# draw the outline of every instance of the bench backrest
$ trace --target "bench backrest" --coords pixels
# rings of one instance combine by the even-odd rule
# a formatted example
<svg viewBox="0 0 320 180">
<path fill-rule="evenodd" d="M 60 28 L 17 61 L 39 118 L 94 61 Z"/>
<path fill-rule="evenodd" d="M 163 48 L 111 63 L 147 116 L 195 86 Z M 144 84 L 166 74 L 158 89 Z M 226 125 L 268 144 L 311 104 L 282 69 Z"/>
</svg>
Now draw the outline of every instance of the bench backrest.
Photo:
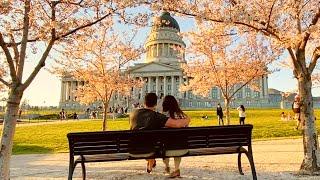
<svg viewBox="0 0 320 180">
<path fill-rule="evenodd" d="M 128 130 L 120 131 L 90 132 L 70 133 L 67 135 L 69 142 L 70 155 L 84 155 L 103 154 L 122 153 L 126 153 L 133 149 L 138 148 L 143 150 L 146 146 L 153 147 L 155 151 L 160 151 L 164 149 L 183 149 L 187 148 L 189 149 L 204 148 L 219 147 L 242 146 L 247 146 L 251 149 L 251 143 L 252 125 L 232 125 L 228 126 L 218 126 L 198 127 L 194 127 L 174 129 L 145 130 L 133 131 Z"/>
</svg>

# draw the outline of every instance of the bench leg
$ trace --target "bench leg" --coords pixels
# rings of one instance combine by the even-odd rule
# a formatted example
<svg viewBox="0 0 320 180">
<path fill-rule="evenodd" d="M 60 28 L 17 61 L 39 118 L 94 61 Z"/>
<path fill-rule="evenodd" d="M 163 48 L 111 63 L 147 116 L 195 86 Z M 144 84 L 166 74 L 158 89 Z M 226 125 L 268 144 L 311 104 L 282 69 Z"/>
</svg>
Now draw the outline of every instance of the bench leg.
<svg viewBox="0 0 320 180">
<path fill-rule="evenodd" d="M 86 178 L 86 172 L 85 163 L 83 162 L 81 162 L 82 172 L 83 180 L 87 179 Z"/>
<path fill-rule="evenodd" d="M 72 162 L 70 162 L 69 165 L 69 169 L 68 180 L 72 180 L 73 173 L 76 166 L 77 165 Z"/>
<path fill-rule="evenodd" d="M 257 177 L 254 163 L 252 154 L 248 152 L 245 153 L 249 161 L 251 168 L 253 179 L 253 180 L 257 180 Z"/>
<path fill-rule="evenodd" d="M 243 171 L 242 170 L 241 157 L 241 153 L 238 153 L 238 169 L 240 174 L 243 175 L 244 175 Z"/>
</svg>

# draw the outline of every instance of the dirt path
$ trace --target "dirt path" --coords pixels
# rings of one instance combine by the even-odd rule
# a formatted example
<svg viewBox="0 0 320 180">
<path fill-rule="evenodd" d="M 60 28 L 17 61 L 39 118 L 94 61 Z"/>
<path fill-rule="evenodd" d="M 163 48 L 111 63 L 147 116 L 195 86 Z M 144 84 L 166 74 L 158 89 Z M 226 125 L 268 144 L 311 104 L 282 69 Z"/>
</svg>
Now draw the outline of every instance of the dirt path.
<svg viewBox="0 0 320 180">
<path fill-rule="evenodd" d="M 281 179 L 285 180 L 290 179 L 320 179 L 319 177 L 301 176 L 296 175 L 303 157 L 302 146 L 302 139 L 285 139 L 283 140 L 278 140 L 258 141 L 253 143 L 254 157 L 258 179 Z M 215 156 L 187 157 L 182 159 L 181 172 L 184 179 L 190 179 L 194 180 L 201 179 L 207 180 L 212 179 L 230 179 L 234 180 L 243 179 L 252 179 L 251 172 L 246 158 L 243 158 L 245 175 L 239 175 L 237 168 L 237 155 L 217 155 Z M 46 154 L 44 155 L 36 154 L 34 155 L 17 155 L 13 156 L 11 166 L 11 173 L 12 179 L 66 179 L 68 172 L 68 154 Z M 166 175 L 162 173 L 164 168 L 161 159 L 157 159 L 157 166 L 151 174 L 145 173 L 145 166 L 146 162 L 143 160 L 96 163 L 87 164 L 87 179 L 112 179 L 116 180 L 147 179 L 167 179 Z M 81 168 L 78 166 L 75 171 L 74 179 L 81 179 Z M 174 163 L 171 161 L 171 165 Z"/>
</svg>

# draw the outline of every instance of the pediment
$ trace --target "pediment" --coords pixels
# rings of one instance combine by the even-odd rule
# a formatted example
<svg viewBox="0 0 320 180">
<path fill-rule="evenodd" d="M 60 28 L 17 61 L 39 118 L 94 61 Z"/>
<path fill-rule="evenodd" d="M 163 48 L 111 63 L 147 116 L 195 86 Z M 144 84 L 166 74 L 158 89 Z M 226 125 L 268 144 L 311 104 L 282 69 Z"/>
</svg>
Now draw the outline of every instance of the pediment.
<svg viewBox="0 0 320 180">
<path fill-rule="evenodd" d="M 153 72 L 167 72 L 178 71 L 182 71 L 179 68 L 172 66 L 160 63 L 150 62 L 152 63 L 147 63 L 143 65 L 137 67 L 133 67 L 131 70 L 131 73 L 136 73 Z"/>
</svg>

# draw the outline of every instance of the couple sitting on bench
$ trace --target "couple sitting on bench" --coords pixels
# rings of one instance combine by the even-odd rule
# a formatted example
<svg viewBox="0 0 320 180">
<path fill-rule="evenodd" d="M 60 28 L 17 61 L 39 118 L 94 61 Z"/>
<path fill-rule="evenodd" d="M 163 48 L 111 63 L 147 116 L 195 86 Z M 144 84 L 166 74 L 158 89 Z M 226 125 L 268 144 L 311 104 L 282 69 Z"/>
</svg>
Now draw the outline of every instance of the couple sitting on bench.
<svg viewBox="0 0 320 180">
<path fill-rule="evenodd" d="M 190 121 L 190 119 L 183 113 L 178 104 L 174 96 L 169 95 L 165 96 L 162 106 L 163 108 L 163 114 L 156 112 L 155 108 L 157 104 L 157 97 L 155 93 L 148 93 L 145 97 L 145 108 L 135 110 L 130 117 L 130 129 L 133 130 L 149 129 L 150 130 L 158 129 L 166 127 L 169 128 L 176 128 L 187 127 Z M 170 174 L 169 177 L 171 178 L 180 177 L 180 170 L 179 168 L 181 160 L 181 156 L 188 152 L 188 150 L 181 149 L 183 150 L 170 150 L 166 151 L 166 157 L 174 157 L 175 170 L 170 173 L 169 158 L 166 158 L 163 160 L 165 165 L 165 172 Z M 146 148 L 139 152 L 135 153 L 131 151 L 131 156 L 136 157 L 151 157 L 154 153 L 152 149 L 148 149 L 148 145 L 146 145 Z M 155 159 L 147 159 L 147 171 L 149 174 L 156 165 Z M 175 143 L 184 143 L 183 140 L 180 142 Z"/>
</svg>

